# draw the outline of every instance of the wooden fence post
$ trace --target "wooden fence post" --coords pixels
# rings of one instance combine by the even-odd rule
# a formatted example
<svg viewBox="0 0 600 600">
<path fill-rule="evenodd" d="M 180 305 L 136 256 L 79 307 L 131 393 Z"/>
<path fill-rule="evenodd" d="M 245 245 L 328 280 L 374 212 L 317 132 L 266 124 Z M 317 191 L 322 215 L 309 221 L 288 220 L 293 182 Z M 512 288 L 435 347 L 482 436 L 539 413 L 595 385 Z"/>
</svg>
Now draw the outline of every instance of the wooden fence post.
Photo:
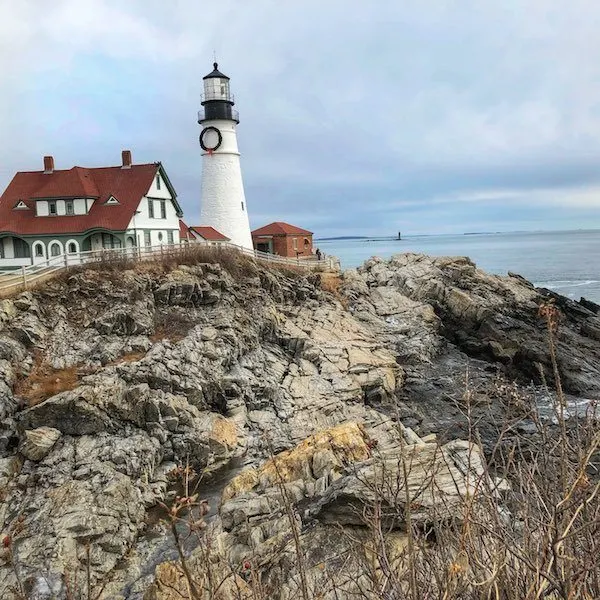
<svg viewBox="0 0 600 600">
<path fill-rule="evenodd" d="M 23 287 L 26 291 L 27 287 L 27 283 L 26 270 L 24 266 L 22 266 L 21 269 L 22 269 L 22 273 Z"/>
</svg>

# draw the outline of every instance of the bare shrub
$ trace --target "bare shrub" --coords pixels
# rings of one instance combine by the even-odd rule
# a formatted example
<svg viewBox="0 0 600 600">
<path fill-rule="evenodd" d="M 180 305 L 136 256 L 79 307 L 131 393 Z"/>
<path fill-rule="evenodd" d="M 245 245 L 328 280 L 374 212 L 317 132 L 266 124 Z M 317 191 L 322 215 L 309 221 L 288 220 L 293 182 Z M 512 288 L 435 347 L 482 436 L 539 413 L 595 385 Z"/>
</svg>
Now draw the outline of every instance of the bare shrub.
<svg viewBox="0 0 600 600">
<path fill-rule="evenodd" d="M 172 342 L 176 342 L 180 341 L 186 337 L 190 331 L 198 322 L 194 317 L 194 313 L 186 309 L 186 311 L 175 308 L 168 310 L 163 309 L 156 311 L 154 321 L 155 327 L 154 334 L 150 335 L 150 340 L 154 343 L 166 339 Z"/>
<path fill-rule="evenodd" d="M 553 397 L 554 420 L 550 421 L 535 418 L 536 431 L 526 436 L 516 432 L 514 425 L 519 421 L 503 423 L 498 440 L 481 476 L 472 481 L 475 491 L 462 497 L 454 518 L 449 518 L 442 504 L 437 503 L 426 528 L 416 527 L 410 516 L 420 491 L 412 489 L 410 497 L 406 496 L 412 467 L 409 461 L 403 461 L 401 477 L 384 477 L 371 487 L 376 501 L 363 512 L 364 522 L 371 542 L 355 544 L 355 555 L 361 557 L 368 584 L 358 596 L 367 598 L 416 598 L 523 600 L 547 598 L 567 600 L 600 598 L 600 479 L 597 466 L 600 446 L 600 426 L 593 406 L 584 418 L 568 418 L 566 401 L 559 383 Z M 386 540 L 399 523 L 406 529 L 406 546 L 401 552 L 391 553 Z M 547 322 L 551 348 L 559 332 L 558 318 L 553 307 L 545 305 L 539 313 Z M 472 419 L 468 386 L 462 403 L 473 443 L 481 449 L 476 422 Z M 553 376 L 559 377 L 555 354 L 551 353 Z M 509 482 L 510 488 L 496 486 L 498 481 Z M 473 466 L 470 458 L 464 472 L 470 473 Z"/>
</svg>

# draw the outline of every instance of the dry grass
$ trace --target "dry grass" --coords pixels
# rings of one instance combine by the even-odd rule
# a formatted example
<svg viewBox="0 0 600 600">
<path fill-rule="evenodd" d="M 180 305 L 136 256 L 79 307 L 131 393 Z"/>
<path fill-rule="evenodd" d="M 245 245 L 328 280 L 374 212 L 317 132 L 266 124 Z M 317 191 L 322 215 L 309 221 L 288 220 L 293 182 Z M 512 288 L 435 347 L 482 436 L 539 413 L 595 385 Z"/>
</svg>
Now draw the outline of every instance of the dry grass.
<svg viewBox="0 0 600 600">
<path fill-rule="evenodd" d="M 323 272 L 319 273 L 320 279 L 320 285 L 322 290 L 334 296 L 342 305 L 347 311 L 349 306 L 348 300 L 345 296 L 342 291 L 343 280 L 340 274 L 336 272 Z"/>
<path fill-rule="evenodd" d="M 14 388 L 15 396 L 22 398 L 29 407 L 34 406 L 59 393 L 72 390 L 79 386 L 82 378 L 95 372 L 95 369 L 84 368 L 80 365 L 75 365 L 62 369 L 54 369 L 48 363 L 44 362 L 41 355 L 36 355 L 34 365 L 29 375 L 18 380 Z M 145 356 L 147 352 L 133 351 L 124 354 L 110 362 L 106 366 L 138 361 Z"/>
<path fill-rule="evenodd" d="M 98 271 L 104 274 L 111 273 L 121 273 L 127 270 L 158 273 L 171 271 L 181 265 L 218 264 L 226 271 L 235 278 L 253 276 L 258 274 L 260 267 L 267 268 L 291 277 L 296 277 L 307 273 L 306 269 L 292 265 L 282 265 L 260 261 L 233 248 L 216 246 L 190 245 L 181 247 L 174 251 L 167 250 L 163 253 L 154 253 L 145 259 L 142 253 L 142 260 L 108 252 L 103 253 L 96 262 L 87 263 L 83 265 L 74 266 L 56 275 L 55 280 L 67 279 L 74 273 L 86 271 Z"/>
<path fill-rule="evenodd" d="M 111 366 L 118 365 L 123 363 L 127 363 L 136 362 L 142 359 L 147 353 L 143 351 L 132 351 L 119 356 L 115 360 L 108 362 L 106 366 Z"/>
<path fill-rule="evenodd" d="M 36 359 L 34 366 L 28 376 L 18 381 L 14 390 L 15 396 L 22 398 L 29 407 L 34 406 L 42 402 L 52 396 L 65 391 L 69 391 L 77 387 L 80 383 L 81 377 L 88 373 L 82 373 L 79 366 L 73 366 L 63 369 L 53 369 L 47 363 L 43 363 L 40 359 Z"/>
</svg>

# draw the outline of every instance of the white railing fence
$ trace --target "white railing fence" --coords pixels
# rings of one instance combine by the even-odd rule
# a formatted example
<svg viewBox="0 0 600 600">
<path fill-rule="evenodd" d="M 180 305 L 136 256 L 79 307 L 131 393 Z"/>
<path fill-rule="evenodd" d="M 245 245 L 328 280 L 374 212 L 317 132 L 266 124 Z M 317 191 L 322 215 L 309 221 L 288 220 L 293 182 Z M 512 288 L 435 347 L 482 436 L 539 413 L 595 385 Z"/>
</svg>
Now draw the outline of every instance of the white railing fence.
<svg viewBox="0 0 600 600">
<path fill-rule="evenodd" d="M 172 256 L 173 258 L 182 257 L 191 249 L 198 247 L 205 247 L 217 252 L 237 252 L 265 262 L 282 265 L 310 269 L 320 268 L 329 269 L 337 269 L 334 257 L 328 257 L 320 260 L 316 258 L 289 258 L 257 251 L 231 244 L 221 244 L 217 245 L 199 241 L 191 241 L 184 243 L 171 245 L 147 246 L 124 248 L 106 249 L 55 256 L 32 265 L 25 266 L 15 270 L 0 272 L 0 294 L 13 293 L 23 290 L 56 272 L 78 265 L 107 262 L 155 260 Z"/>
</svg>

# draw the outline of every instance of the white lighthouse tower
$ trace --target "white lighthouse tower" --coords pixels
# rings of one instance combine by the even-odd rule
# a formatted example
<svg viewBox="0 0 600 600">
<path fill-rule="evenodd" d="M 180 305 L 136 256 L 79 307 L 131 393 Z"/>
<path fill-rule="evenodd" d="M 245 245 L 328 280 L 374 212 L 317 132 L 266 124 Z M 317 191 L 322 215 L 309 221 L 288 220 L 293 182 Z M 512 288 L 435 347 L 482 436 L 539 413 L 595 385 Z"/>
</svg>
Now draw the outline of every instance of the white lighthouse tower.
<svg viewBox="0 0 600 600">
<path fill-rule="evenodd" d="M 229 78 L 218 70 L 218 64 L 214 63 L 214 70 L 204 77 L 204 92 L 201 103 L 203 108 L 198 112 L 198 121 L 203 127 L 199 140 L 202 150 L 201 223 L 212 227 L 228 237 L 233 244 L 252 249 L 252 242 L 247 207 L 244 192 L 236 133 L 236 127 L 239 122 L 238 111 L 233 109 L 234 98 L 230 91 Z"/>
</svg>

